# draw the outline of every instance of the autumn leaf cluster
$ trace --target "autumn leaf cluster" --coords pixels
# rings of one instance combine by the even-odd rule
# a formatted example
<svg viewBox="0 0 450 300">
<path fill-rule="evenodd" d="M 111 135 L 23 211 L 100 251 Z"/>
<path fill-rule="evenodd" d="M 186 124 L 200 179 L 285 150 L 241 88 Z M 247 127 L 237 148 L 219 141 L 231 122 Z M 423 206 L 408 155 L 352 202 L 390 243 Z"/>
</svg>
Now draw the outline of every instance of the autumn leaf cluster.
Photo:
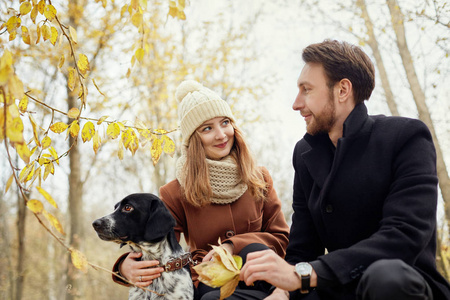
<svg viewBox="0 0 450 300">
<path fill-rule="evenodd" d="M 193 267 L 199 276 L 198 279 L 203 283 L 214 288 L 220 288 L 220 300 L 224 299 L 233 294 L 239 282 L 239 276 L 242 265 L 242 258 L 237 255 L 232 255 L 227 249 L 220 246 L 220 239 L 219 241 L 219 246 L 212 246 L 214 253 L 211 261 L 207 261 Z"/>
</svg>

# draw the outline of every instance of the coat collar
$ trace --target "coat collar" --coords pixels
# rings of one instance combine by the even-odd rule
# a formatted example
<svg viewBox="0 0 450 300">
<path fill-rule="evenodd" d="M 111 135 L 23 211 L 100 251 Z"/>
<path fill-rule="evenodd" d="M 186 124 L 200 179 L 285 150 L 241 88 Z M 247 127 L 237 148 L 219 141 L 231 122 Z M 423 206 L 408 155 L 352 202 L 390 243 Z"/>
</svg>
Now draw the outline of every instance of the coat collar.
<svg viewBox="0 0 450 300">
<path fill-rule="evenodd" d="M 335 149 L 327 133 L 319 134 L 313 136 L 309 134 L 305 134 L 304 139 L 309 145 L 310 149 L 302 153 L 302 157 L 309 172 L 318 186 L 323 189 L 327 180 L 330 181 L 329 175 L 334 174 L 339 165 L 341 158 L 340 153 L 346 153 L 345 149 L 350 146 L 352 141 L 360 135 L 371 131 L 373 122 L 369 117 L 367 113 L 367 109 L 364 103 L 361 103 L 356 105 L 345 121 L 343 127 L 343 136 L 338 141 L 338 146 L 336 150 L 336 154 L 334 153 Z"/>
</svg>

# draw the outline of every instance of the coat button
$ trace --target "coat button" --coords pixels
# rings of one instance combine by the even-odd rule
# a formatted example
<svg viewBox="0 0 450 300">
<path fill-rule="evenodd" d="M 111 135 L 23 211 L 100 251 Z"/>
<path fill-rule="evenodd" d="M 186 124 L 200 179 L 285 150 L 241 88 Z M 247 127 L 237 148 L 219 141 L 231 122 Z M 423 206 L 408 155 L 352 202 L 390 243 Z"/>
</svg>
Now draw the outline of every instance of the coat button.
<svg viewBox="0 0 450 300">
<path fill-rule="evenodd" d="M 235 232 L 231 230 L 228 230 L 225 235 L 227 238 L 231 238 L 231 237 L 235 236 Z"/>
<path fill-rule="evenodd" d="M 331 204 L 327 204 L 329 205 L 326 205 L 325 210 L 327 213 L 332 213 L 333 211 L 333 206 Z"/>
</svg>

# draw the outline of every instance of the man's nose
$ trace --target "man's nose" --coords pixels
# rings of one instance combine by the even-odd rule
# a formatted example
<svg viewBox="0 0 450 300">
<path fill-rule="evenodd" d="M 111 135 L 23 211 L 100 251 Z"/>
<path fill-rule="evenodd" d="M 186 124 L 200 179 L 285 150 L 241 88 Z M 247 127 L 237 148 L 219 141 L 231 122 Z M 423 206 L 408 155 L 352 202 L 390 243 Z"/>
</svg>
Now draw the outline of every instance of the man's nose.
<svg viewBox="0 0 450 300">
<path fill-rule="evenodd" d="M 296 97 L 292 106 L 293 110 L 297 111 L 301 110 L 304 106 L 304 102 L 300 93 L 298 93 L 298 95 Z"/>
</svg>

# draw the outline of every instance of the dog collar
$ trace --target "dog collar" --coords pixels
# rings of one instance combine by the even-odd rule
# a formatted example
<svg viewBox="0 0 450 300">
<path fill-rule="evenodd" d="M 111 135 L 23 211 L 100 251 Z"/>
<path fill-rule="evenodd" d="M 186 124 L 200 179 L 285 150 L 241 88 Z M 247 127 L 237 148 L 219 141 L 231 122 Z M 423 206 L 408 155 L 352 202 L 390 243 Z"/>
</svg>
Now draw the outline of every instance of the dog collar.
<svg viewBox="0 0 450 300">
<path fill-rule="evenodd" d="M 181 256 L 170 260 L 165 264 L 163 265 L 162 266 L 160 262 L 160 266 L 164 268 L 166 272 L 169 272 L 181 269 L 185 266 L 191 263 L 194 263 L 191 256 L 191 253 L 186 253 Z"/>
</svg>

